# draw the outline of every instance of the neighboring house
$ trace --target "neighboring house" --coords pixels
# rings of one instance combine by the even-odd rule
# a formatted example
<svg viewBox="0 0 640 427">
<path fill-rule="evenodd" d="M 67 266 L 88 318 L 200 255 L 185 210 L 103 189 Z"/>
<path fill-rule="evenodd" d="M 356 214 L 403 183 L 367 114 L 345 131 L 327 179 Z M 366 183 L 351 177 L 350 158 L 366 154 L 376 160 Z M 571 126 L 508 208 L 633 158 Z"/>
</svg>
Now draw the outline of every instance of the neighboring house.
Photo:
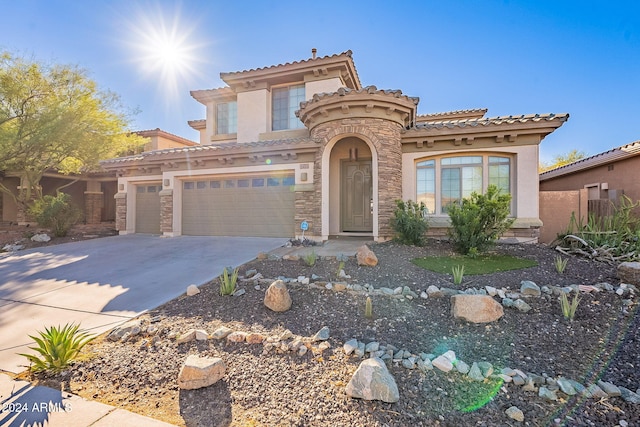
<svg viewBox="0 0 640 427">
<path fill-rule="evenodd" d="M 332 236 L 368 236 L 381 241 L 394 235 L 389 225 L 397 199 L 424 201 L 427 206 L 432 234 L 443 234 L 449 224 L 445 206 L 493 183 L 513 195 L 511 211 L 516 220 L 508 235 L 535 240 L 541 223 L 538 212 L 538 144 L 568 119 L 568 114 L 537 114 L 486 118 L 484 109 L 417 115 L 418 98 L 406 96 L 399 90 L 379 90 L 373 86 L 363 87 L 355 67 L 351 51 L 317 58 L 314 49 L 311 59 L 219 75 L 227 87 L 190 92 L 196 100 L 206 106 L 206 119 L 188 122 L 200 135 L 200 146 L 159 150 L 103 162 L 104 169 L 117 172 L 118 182 L 116 226 L 121 233 L 149 232 L 167 235 L 301 236 L 301 224 L 309 224 L 304 236 L 323 241 Z"/>
<path fill-rule="evenodd" d="M 589 200 L 614 199 L 624 194 L 633 200 L 640 200 L 640 141 L 636 141 L 604 152 L 540 174 L 540 191 L 560 191 L 586 189 Z"/>
<path fill-rule="evenodd" d="M 117 192 L 117 179 L 115 171 L 107 171 L 77 175 L 64 175 L 51 170 L 44 175 L 40 182 L 43 195 L 54 195 L 57 189 L 65 186 L 61 191 L 71 195 L 73 203 L 80 207 L 83 213 L 82 221 L 88 224 L 95 224 L 107 221 L 115 221 L 116 205 L 114 196 Z M 194 142 L 158 129 L 135 132 L 141 136 L 146 137 L 150 140 L 144 147 L 145 152 L 160 149 L 196 146 Z M 0 193 L 0 221 L 24 224 L 30 222 L 23 210 L 17 206 L 13 198 L 8 194 Z M 18 174 L 7 171 L 0 177 L 4 185 L 12 189 L 17 193 L 20 183 Z"/>
<path fill-rule="evenodd" d="M 623 194 L 634 201 L 640 200 L 640 141 L 636 141 L 555 169 L 539 174 L 541 215 L 544 224 L 541 240 L 546 243 L 552 242 L 559 233 L 566 232 L 572 212 L 578 220 L 586 221 L 588 213 L 601 216 L 611 215 L 612 202 L 616 203 Z"/>
</svg>

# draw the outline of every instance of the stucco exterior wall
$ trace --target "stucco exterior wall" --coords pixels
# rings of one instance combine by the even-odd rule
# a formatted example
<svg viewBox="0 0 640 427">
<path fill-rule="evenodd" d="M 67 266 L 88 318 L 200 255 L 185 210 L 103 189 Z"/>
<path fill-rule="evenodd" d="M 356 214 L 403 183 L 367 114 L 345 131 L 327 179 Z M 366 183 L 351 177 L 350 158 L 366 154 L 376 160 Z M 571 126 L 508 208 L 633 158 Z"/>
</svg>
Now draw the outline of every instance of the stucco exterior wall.
<svg viewBox="0 0 640 427">
<path fill-rule="evenodd" d="M 238 118 L 237 129 L 237 143 L 258 141 L 260 134 L 271 130 L 271 101 L 270 92 L 266 89 L 259 89 L 251 91 L 237 93 L 237 114 Z M 215 117 L 211 119 L 214 122 Z"/>
<path fill-rule="evenodd" d="M 307 81 L 305 83 L 305 96 L 307 100 L 311 99 L 314 94 L 336 92 L 340 87 L 344 86 L 342 80 L 336 77 L 330 79 Z"/>
<path fill-rule="evenodd" d="M 587 213 L 587 191 L 583 189 L 582 190 L 562 191 L 540 191 L 540 217 L 543 222 L 540 235 L 540 242 L 548 244 L 554 241 L 558 234 L 566 231 L 570 221 L 572 213 L 575 213 L 576 219 L 586 221 Z"/>
<path fill-rule="evenodd" d="M 555 191 L 576 190 L 584 188 L 587 186 L 599 185 L 600 189 L 600 198 L 606 199 L 609 198 L 608 192 L 612 190 L 623 190 L 625 195 L 629 197 L 633 200 L 640 200 L 640 179 L 638 179 L 640 167 L 640 156 L 636 156 L 631 158 L 620 160 L 613 163 L 603 165 L 590 169 L 550 179 L 540 181 L 540 191 Z M 604 189 L 602 184 L 606 184 L 607 190 Z"/>
</svg>

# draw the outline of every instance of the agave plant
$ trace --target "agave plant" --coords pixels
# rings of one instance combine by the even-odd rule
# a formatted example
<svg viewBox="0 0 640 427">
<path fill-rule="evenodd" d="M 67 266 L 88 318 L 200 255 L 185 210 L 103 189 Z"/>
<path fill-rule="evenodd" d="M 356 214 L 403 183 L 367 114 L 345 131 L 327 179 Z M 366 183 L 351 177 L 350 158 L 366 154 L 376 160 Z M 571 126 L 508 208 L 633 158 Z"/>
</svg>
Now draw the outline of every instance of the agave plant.
<svg viewBox="0 0 640 427">
<path fill-rule="evenodd" d="M 233 295 L 236 290 L 236 286 L 238 277 L 239 268 L 233 269 L 229 266 L 228 268 L 224 268 L 223 273 L 219 278 L 220 282 L 220 293 L 222 296 L 229 295 Z M 229 271 L 233 271 L 230 277 Z"/>
<path fill-rule="evenodd" d="M 36 371 L 50 370 L 53 371 L 59 371 L 68 366 L 71 361 L 75 359 L 85 345 L 96 337 L 78 329 L 79 325 L 71 324 L 67 324 L 63 327 L 55 327 L 45 328 L 45 332 L 39 331 L 40 337 L 30 336 L 38 346 L 29 348 L 35 351 L 40 355 L 23 354 L 31 363 L 31 370 Z"/>
</svg>

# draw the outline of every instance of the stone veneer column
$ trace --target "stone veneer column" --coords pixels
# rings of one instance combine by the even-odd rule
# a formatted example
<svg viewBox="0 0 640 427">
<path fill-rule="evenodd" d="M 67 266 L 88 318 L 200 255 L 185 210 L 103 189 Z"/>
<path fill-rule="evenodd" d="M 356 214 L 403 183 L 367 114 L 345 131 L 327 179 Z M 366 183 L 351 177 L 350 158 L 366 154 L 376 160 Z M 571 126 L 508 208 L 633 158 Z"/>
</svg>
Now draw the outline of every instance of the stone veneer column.
<svg viewBox="0 0 640 427">
<path fill-rule="evenodd" d="M 87 191 L 84 192 L 85 200 L 85 222 L 88 224 L 99 224 L 102 219 L 102 210 L 104 207 L 104 192 L 93 192 Z"/>
<path fill-rule="evenodd" d="M 337 138 L 340 139 L 340 135 L 347 137 L 361 136 L 361 139 L 371 141 L 377 154 L 378 188 L 378 238 L 385 239 L 393 237 L 393 232 L 390 226 L 390 222 L 395 206 L 395 200 L 402 198 L 402 169 L 401 136 L 402 126 L 394 121 L 375 118 L 349 118 L 322 124 L 313 129 L 311 137 L 323 144 L 316 157 L 314 172 L 314 182 L 316 187 L 313 196 L 313 205 L 317 211 L 318 222 L 320 221 L 321 201 L 321 184 L 322 156 L 328 142 Z"/>
<path fill-rule="evenodd" d="M 162 233 L 173 233 L 173 189 L 165 189 L 159 192 L 161 208 L 161 213 L 160 225 Z"/>
<path fill-rule="evenodd" d="M 114 197 L 116 201 L 116 222 L 115 220 L 116 230 L 121 232 L 126 231 L 126 225 L 127 203 L 127 193 L 116 193 Z"/>
</svg>

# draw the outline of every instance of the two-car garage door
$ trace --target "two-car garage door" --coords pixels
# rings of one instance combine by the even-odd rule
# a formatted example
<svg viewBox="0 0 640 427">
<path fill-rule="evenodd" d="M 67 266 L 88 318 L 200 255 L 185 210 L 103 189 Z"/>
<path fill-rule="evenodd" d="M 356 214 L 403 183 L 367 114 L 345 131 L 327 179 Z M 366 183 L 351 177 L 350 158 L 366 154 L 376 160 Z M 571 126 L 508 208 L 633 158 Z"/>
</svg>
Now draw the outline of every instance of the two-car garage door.
<svg viewBox="0 0 640 427">
<path fill-rule="evenodd" d="M 182 235 L 245 236 L 272 237 L 290 237 L 294 235 L 294 216 L 295 194 L 293 190 L 294 176 L 251 175 L 247 176 L 186 180 L 182 182 Z"/>
</svg>

